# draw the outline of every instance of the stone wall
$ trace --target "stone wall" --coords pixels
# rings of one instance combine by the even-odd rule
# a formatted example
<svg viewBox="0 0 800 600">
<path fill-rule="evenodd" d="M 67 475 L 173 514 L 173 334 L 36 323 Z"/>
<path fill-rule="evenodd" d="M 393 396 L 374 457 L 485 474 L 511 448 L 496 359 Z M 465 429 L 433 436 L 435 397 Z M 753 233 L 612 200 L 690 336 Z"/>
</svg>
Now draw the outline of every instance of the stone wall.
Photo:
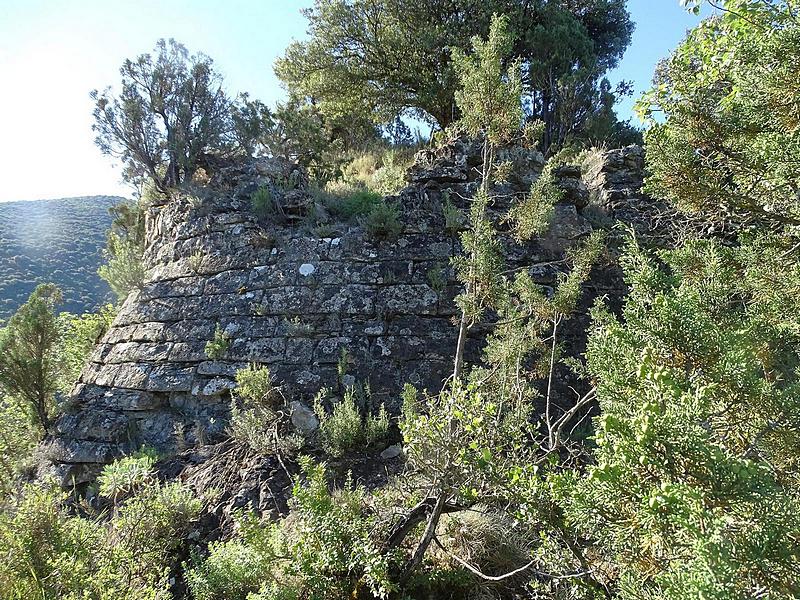
<svg viewBox="0 0 800 600">
<path fill-rule="evenodd" d="M 393 199 L 402 209 L 403 232 L 396 240 L 376 242 L 358 225 L 338 224 L 336 237 L 317 237 L 295 219 L 287 218 L 281 224 L 260 222 L 250 211 L 249 194 L 266 184 L 277 194 L 291 167 L 267 165 L 238 173 L 225 184 L 211 188 L 203 200 L 183 195 L 150 210 L 147 223 L 146 284 L 126 300 L 110 331 L 101 339 L 56 426 L 56 435 L 46 443 L 47 456 L 64 486 L 91 480 L 104 464 L 147 443 L 168 454 L 224 436 L 236 370 L 250 363 L 266 364 L 288 398 L 308 399 L 323 387 L 340 387 L 357 380 L 369 383 L 374 397 L 396 410 L 398 389 L 406 382 L 436 390 L 450 371 L 456 336 L 454 296 L 460 291 L 448 262 L 461 249 L 455 236 L 446 233 L 441 201 L 446 197 L 463 207 L 475 186 L 474 149 L 461 140 L 447 149 L 420 155 L 409 176 L 411 185 Z M 507 258 L 512 265 L 525 265 L 541 285 L 552 285 L 558 272 L 550 262 L 592 228 L 579 213 L 583 203 L 570 194 L 568 201 L 558 207 L 551 233 L 536 243 L 519 246 L 505 239 Z M 516 180 L 505 185 L 505 203 L 513 202 L 515 194 L 524 193 L 541 171 L 543 161 L 537 151 L 507 150 L 515 165 Z M 218 326 L 230 341 L 224 355 L 210 360 L 205 351 Z M 294 208 L 312 200 L 300 187 L 289 193 Z M 343 382 L 336 366 L 345 352 L 348 373 Z M 470 358 L 478 359 L 478 341 L 470 344 Z"/>
</svg>

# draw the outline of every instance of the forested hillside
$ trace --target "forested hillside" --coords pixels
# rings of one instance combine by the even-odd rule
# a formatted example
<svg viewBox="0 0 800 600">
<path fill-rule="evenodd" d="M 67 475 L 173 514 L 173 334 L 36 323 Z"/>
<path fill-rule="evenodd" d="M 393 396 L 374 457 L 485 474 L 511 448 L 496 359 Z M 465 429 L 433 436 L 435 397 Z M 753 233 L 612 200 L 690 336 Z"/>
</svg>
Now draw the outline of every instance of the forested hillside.
<svg viewBox="0 0 800 600">
<path fill-rule="evenodd" d="M 85 197 L 0 203 L 0 319 L 7 319 L 23 304 L 39 283 L 53 282 L 62 289 L 64 297 L 63 309 L 73 313 L 91 312 L 112 298 L 110 287 L 99 276 L 97 271 L 103 260 L 102 251 L 106 243 L 106 235 L 112 221 L 108 209 L 124 199 L 110 196 Z"/>
</svg>

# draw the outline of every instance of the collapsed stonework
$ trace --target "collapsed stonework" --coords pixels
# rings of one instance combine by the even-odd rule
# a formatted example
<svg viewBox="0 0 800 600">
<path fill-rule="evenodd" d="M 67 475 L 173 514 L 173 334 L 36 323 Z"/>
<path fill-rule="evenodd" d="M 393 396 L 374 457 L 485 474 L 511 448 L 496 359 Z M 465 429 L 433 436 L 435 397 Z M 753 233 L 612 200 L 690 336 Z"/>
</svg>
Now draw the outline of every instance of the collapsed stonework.
<svg viewBox="0 0 800 600">
<path fill-rule="evenodd" d="M 388 200 L 400 206 L 403 228 L 396 240 L 374 241 L 361 225 L 339 224 L 336 236 L 317 237 L 297 220 L 312 202 L 301 169 L 273 160 L 219 173 L 203 199 L 182 195 L 149 209 L 145 255 L 146 281 L 142 288 L 129 296 L 80 377 L 51 438 L 45 443 L 46 455 L 64 486 L 91 481 L 105 464 L 146 444 L 167 455 L 224 437 L 236 371 L 251 363 L 266 364 L 287 398 L 307 401 L 323 387 L 340 388 L 356 381 L 368 383 L 374 398 L 396 411 L 399 390 L 405 382 L 435 391 L 451 370 L 457 331 L 455 297 L 460 291 L 449 260 L 461 251 L 457 236 L 446 230 L 442 207 L 445 199 L 465 208 L 477 184 L 478 145 L 459 139 L 441 149 L 419 153 L 405 189 Z M 557 209 L 549 234 L 533 243 L 522 245 L 503 240 L 510 265 L 526 267 L 541 285 L 553 285 L 558 272 L 552 261 L 562 258 L 564 251 L 592 229 L 581 213 L 590 200 L 610 217 L 641 197 L 642 149 L 632 147 L 605 153 L 588 179 L 568 168 L 561 176 L 569 192 Z M 502 185 L 502 202 L 510 204 L 540 175 L 544 161 L 537 151 L 513 148 L 504 151 L 515 167 L 513 180 Z M 281 223 L 264 224 L 250 210 L 250 194 L 267 185 L 278 206 L 286 209 Z M 228 347 L 210 359 L 205 349 L 219 327 Z M 469 347 L 472 360 L 478 359 L 478 340 Z"/>
</svg>

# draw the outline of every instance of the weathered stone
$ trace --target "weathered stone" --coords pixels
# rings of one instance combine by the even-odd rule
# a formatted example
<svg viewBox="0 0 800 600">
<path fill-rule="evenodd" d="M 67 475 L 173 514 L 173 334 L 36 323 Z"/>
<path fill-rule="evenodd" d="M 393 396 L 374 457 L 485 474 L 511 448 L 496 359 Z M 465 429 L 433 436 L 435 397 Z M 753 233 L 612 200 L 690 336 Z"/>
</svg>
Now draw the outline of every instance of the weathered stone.
<svg viewBox="0 0 800 600">
<path fill-rule="evenodd" d="M 194 368 L 189 367 L 183 368 L 168 364 L 163 365 L 158 365 L 153 368 L 147 381 L 147 390 L 159 392 L 183 392 L 190 391 L 192 387 Z"/>
<path fill-rule="evenodd" d="M 390 460 L 396 458 L 402 454 L 402 445 L 398 443 L 390 446 L 383 450 L 380 455 L 381 459 L 386 460 Z"/>
<path fill-rule="evenodd" d="M 438 300 L 438 295 L 427 284 L 417 285 L 402 285 L 388 286 L 379 290 L 376 303 L 379 311 L 400 314 L 432 315 L 436 313 Z"/>
<path fill-rule="evenodd" d="M 313 411 L 299 401 L 293 401 L 290 406 L 291 410 L 291 421 L 293 426 L 300 432 L 306 435 L 310 434 L 317 430 L 319 426 L 319 421 Z"/>
<path fill-rule="evenodd" d="M 284 358 L 286 350 L 286 340 L 278 338 L 261 338 L 259 339 L 237 339 L 232 342 L 228 351 L 227 355 L 230 360 L 239 361 L 247 361 L 259 363 L 271 363 L 279 361 Z"/>
</svg>

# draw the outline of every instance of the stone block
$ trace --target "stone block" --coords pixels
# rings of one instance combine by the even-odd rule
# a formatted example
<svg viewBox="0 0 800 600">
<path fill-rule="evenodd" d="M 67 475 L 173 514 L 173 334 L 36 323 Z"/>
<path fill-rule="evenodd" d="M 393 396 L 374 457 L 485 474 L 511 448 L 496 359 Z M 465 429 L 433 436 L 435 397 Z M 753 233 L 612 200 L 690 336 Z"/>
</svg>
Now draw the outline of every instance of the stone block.
<svg viewBox="0 0 800 600">
<path fill-rule="evenodd" d="M 432 315 L 437 313 L 438 299 L 438 294 L 427 285 L 403 285 L 386 286 L 380 289 L 376 300 L 377 310 L 382 313 L 397 314 Z"/>
<path fill-rule="evenodd" d="M 180 367 L 169 364 L 155 365 L 150 372 L 146 382 L 146 390 L 156 392 L 187 392 L 191 390 L 194 376 L 194 368 L 188 367 Z"/>
<path fill-rule="evenodd" d="M 153 369 L 150 365 L 142 363 L 126 363 L 118 365 L 109 365 L 116 367 L 113 382 L 113 387 L 142 390 L 150 388 L 149 378 Z M 103 384 L 98 376 L 96 383 L 100 385 L 112 385 L 109 383 Z"/>
<path fill-rule="evenodd" d="M 286 340 L 279 338 L 258 338 L 254 339 L 237 339 L 232 342 L 227 353 L 227 358 L 234 361 L 242 361 L 268 364 L 282 360 L 286 352 Z"/>
</svg>

